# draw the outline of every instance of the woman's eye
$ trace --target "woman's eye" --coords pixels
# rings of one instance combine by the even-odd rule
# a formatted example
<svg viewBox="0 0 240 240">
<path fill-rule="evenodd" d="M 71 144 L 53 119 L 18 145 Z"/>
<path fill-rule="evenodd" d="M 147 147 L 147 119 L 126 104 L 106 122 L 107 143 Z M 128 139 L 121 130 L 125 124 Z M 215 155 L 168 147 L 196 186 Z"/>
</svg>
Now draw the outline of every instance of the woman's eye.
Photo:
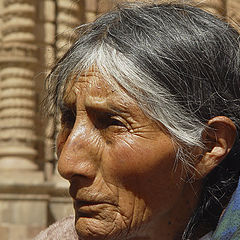
<svg viewBox="0 0 240 240">
<path fill-rule="evenodd" d="M 113 126 L 126 127 L 125 124 L 118 119 L 113 117 L 109 117 L 106 121 L 106 125 L 109 126 Z"/>
<path fill-rule="evenodd" d="M 120 127 L 126 127 L 126 124 L 125 124 L 123 119 L 119 116 L 114 115 L 110 113 L 102 111 L 98 111 L 94 109 L 90 109 L 90 107 L 87 111 L 89 117 L 93 124 L 97 129 L 104 130 L 108 128 L 113 126 Z"/>
<path fill-rule="evenodd" d="M 111 118 L 109 122 L 109 125 L 120 126 L 121 126 L 125 127 L 124 122 L 123 124 L 120 120 L 113 118 Z"/>
<path fill-rule="evenodd" d="M 115 116 L 113 116 L 110 114 L 101 114 L 97 116 L 96 115 L 95 123 L 94 121 L 95 126 L 99 129 L 106 129 L 112 126 L 121 127 L 125 127 L 125 124 L 119 119 Z"/>
</svg>

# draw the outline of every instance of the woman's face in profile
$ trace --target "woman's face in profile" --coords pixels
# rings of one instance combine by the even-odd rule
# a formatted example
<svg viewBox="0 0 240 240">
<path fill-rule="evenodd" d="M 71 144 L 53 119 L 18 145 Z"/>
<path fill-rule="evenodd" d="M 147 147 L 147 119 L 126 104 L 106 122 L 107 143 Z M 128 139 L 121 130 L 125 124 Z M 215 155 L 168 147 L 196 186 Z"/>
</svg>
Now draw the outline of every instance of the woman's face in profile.
<svg viewBox="0 0 240 240">
<path fill-rule="evenodd" d="M 84 239 L 129 239 L 133 239 L 138 233 L 142 236 L 155 235 L 167 228 L 173 229 L 180 225 L 185 225 L 184 220 L 176 216 L 185 216 L 191 210 L 187 201 L 189 197 L 185 182 L 180 179 L 185 177 L 180 163 L 175 165 L 176 148 L 168 134 L 153 121 L 146 117 L 134 100 L 130 97 L 118 86 L 114 87 L 108 85 L 98 72 L 89 71 L 86 75 L 79 78 L 71 87 L 67 88 L 62 108 L 62 126 L 58 138 L 57 144 L 59 160 L 59 171 L 62 176 L 70 181 L 70 194 L 74 201 L 76 220 L 76 228 L 78 235 Z"/>
</svg>

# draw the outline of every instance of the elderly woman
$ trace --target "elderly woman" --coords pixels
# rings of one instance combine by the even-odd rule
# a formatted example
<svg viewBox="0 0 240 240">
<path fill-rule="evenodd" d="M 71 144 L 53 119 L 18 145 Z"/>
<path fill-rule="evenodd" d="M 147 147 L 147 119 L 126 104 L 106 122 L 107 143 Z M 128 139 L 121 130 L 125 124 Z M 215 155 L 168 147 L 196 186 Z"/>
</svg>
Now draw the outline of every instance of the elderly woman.
<svg viewBox="0 0 240 240">
<path fill-rule="evenodd" d="M 60 174 L 70 182 L 70 194 L 73 199 L 75 214 L 75 224 L 72 216 L 52 226 L 40 234 L 36 239 L 67 239 L 95 240 L 103 239 L 128 240 L 223 239 L 230 239 L 236 229 L 226 226 L 229 215 L 236 218 L 238 211 L 231 208 L 236 203 L 237 193 L 233 197 L 229 207 L 225 210 L 237 186 L 240 165 L 239 122 L 240 118 L 239 81 L 240 56 L 239 51 L 239 33 L 228 24 L 195 7 L 179 4 L 151 4 L 136 3 L 121 5 L 116 9 L 103 15 L 93 22 L 79 28 L 79 36 L 76 42 L 54 68 L 48 79 L 49 100 L 61 113 L 61 128 L 57 141 L 58 166 Z M 222 227 L 220 221 L 225 221 Z"/>
</svg>

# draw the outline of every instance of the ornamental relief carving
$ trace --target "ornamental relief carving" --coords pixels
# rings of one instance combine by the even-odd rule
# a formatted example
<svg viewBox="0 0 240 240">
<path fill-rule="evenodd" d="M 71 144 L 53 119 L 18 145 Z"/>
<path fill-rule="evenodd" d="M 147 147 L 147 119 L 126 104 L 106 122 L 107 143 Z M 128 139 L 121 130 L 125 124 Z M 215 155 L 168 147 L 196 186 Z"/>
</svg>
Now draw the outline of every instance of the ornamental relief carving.
<svg viewBox="0 0 240 240">
<path fill-rule="evenodd" d="M 1 82 L 0 109 L 0 128 L 1 132 L 0 139 L 0 168 L 12 168 L 17 169 L 19 166 L 23 169 L 37 169 L 34 159 L 38 155 L 35 146 L 36 137 L 35 130 L 35 87 L 34 78 L 36 69 L 38 49 L 36 42 L 35 30 L 36 22 L 35 16 L 36 10 L 36 1 L 3 1 L 4 10 L 2 12 L 2 19 L 3 23 L 2 32 L 2 46 L 0 56 L 1 72 L 0 70 Z M 12 162 L 16 161 L 16 164 L 8 164 L 10 160 Z"/>
</svg>

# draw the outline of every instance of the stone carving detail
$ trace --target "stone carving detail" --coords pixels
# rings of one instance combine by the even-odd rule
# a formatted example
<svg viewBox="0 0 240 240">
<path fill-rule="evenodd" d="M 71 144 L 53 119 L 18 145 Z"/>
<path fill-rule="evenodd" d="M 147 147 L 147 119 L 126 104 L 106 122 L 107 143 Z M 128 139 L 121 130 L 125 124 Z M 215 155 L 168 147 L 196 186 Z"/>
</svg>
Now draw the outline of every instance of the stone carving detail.
<svg viewBox="0 0 240 240">
<path fill-rule="evenodd" d="M 85 21 L 87 22 L 91 22 L 96 19 L 96 16 L 99 11 L 99 0 L 85 0 Z"/>
<path fill-rule="evenodd" d="M 36 25 L 35 20 L 36 8 L 34 0 L 19 0 L 15 1 L 11 0 L 6 0 L 2 2 L 4 6 L 2 13 L 3 18 L 2 35 L 2 46 L 0 54 L 0 61 L 1 69 L 0 73 L 1 83 L 0 106 L 0 169 L 21 169 L 30 170 L 37 169 L 37 165 L 33 161 L 37 154 L 34 145 L 36 138 L 34 129 L 35 123 L 35 86 L 34 82 L 35 72 L 35 66 L 37 62 L 37 48 L 34 41 L 36 41 L 34 31 Z"/>
<path fill-rule="evenodd" d="M 228 0 L 227 11 L 230 22 L 234 25 L 232 26 L 235 26 L 238 31 L 240 31 L 240 1 L 238 0 L 230 0 L 229 2 Z"/>
<path fill-rule="evenodd" d="M 226 17 L 226 20 L 230 22 L 239 32 L 240 30 L 240 24 L 239 26 L 240 20 L 240 1 L 238 0 L 206 0 L 202 1 L 198 0 L 193 0 L 196 2 L 196 6 L 201 7 L 201 8 L 214 14 L 221 17 Z"/>
<path fill-rule="evenodd" d="M 1 50 L 2 42 L 2 24 L 3 26 L 2 21 L 2 16 L 3 4 L 1 0 L 0 1 L 0 48 Z M 0 80 L 1 82 L 1 78 Z"/>
<path fill-rule="evenodd" d="M 75 40 L 74 28 L 75 28 L 81 24 L 81 15 L 82 8 L 81 10 L 82 1 L 72 0 L 57 0 L 57 7 L 58 11 L 57 18 L 57 40 L 56 44 L 57 52 L 57 58 L 59 58 L 62 56 Z"/>
<path fill-rule="evenodd" d="M 45 164 L 44 175 L 46 180 L 48 181 L 52 179 L 54 173 L 55 159 L 55 148 L 54 144 L 55 140 L 55 120 L 53 116 L 50 116 L 48 120 L 47 125 L 45 131 L 45 142 L 44 146 L 45 150 Z"/>
<path fill-rule="evenodd" d="M 55 49 L 56 33 L 56 0 L 42 0 L 37 2 L 38 16 L 38 30 L 36 35 L 38 40 L 39 52 L 40 65 L 38 70 L 41 74 L 38 81 L 36 83 L 36 87 L 38 91 L 38 96 L 41 102 L 45 97 L 44 85 L 44 80 L 51 69 L 56 59 Z M 51 115 L 44 119 L 45 114 L 41 112 L 37 112 L 37 114 L 42 121 L 39 122 L 40 127 L 36 129 L 38 135 L 43 141 L 42 147 L 39 153 L 41 155 L 41 159 L 44 159 L 44 177 L 47 182 L 52 178 L 53 172 L 53 168 L 55 160 L 54 149 L 54 145 L 55 141 L 54 137 L 55 133 L 55 126 L 54 119 Z M 43 110 L 46 111 L 46 109 Z"/>
<path fill-rule="evenodd" d="M 202 1 L 198 0 L 193 0 L 197 3 L 196 6 L 197 6 L 216 15 L 219 16 L 226 16 L 226 7 L 227 1 L 225 0 L 206 0 Z"/>
</svg>

